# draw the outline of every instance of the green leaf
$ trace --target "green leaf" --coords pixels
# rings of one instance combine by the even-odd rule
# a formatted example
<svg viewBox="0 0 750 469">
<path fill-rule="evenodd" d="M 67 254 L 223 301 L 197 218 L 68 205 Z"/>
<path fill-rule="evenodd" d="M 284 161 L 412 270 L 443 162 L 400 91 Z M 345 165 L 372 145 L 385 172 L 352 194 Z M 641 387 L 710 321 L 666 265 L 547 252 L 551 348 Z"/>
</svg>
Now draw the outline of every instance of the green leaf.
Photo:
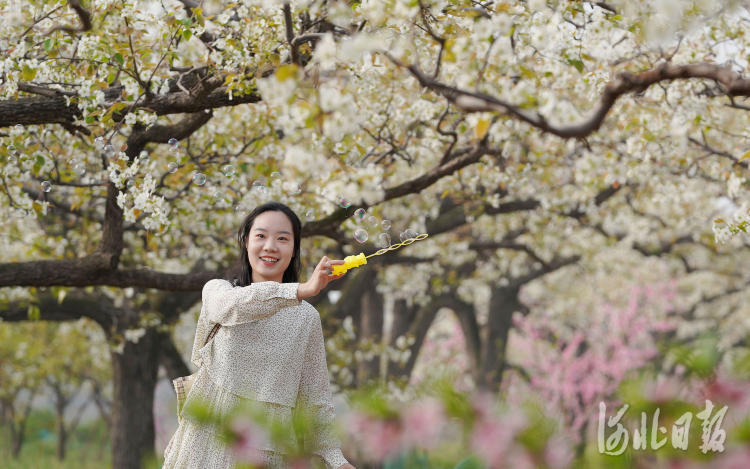
<svg viewBox="0 0 750 469">
<path fill-rule="evenodd" d="M 45 164 L 45 159 L 42 155 L 38 155 L 37 154 L 36 159 L 37 164 L 41 166 Z"/>
<path fill-rule="evenodd" d="M 108 84 L 114 83 L 113 82 L 115 78 L 115 73 L 111 72 L 110 72 L 107 76 L 106 80 Z"/>
<path fill-rule="evenodd" d="M 124 65 L 124 59 L 122 54 L 118 52 L 114 54 L 114 58 L 121 66 Z"/>
<path fill-rule="evenodd" d="M 184 39 L 187 41 L 192 37 L 192 31 L 188 29 L 185 29 L 182 34 Z"/>
<path fill-rule="evenodd" d="M 40 309 L 38 305 L 31 304 L 28 308 L 28 319 L 33 321 L 35 320 L 39 320 L 40 318 Z"/>
<path fill-rule="evenodd" d="M 575 67 L 579 72 L 580 73 L 582 73 L 584 68 L 584 64 L 582 61 L 575 59 L 568 59 L 569 64 Z"/>
<path fill-rule="evenodd" d="M 85 118 L 86 125 L 87 124 L 93 124 L 95 120 L 95 118 L 91 116 L 89 116 Z"/>
<path fill-rule="evenodd" d="M 44 49 L 46 52 L 50 52 L 54 46 L 54 40 L 51 38 L 49 38 L 44 41 Z"/>
<path fill-rule="evenodd" d="M 23 78 L 27 81 L 29 81 L 33 80 L 36 74 L 36 70 L 31 68 L 27 65 L 24 65 L 22 70 L 22 74 Z"/>
</svg>

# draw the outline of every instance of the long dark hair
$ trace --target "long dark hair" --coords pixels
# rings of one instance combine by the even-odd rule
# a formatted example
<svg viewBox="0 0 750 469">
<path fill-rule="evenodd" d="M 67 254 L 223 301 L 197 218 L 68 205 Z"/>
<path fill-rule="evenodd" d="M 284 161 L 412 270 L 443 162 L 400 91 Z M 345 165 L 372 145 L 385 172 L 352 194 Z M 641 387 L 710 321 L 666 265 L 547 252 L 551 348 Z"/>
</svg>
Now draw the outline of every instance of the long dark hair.
<svg viewBox="0 0 750 469">
<path fill-rule="evenodd" d="M 248 236 L 253 225 L 255 218 L 260 214 L 267 211 L 280 211 L 286 214 L 290 220 L 293 228 L 294 245 L 293 256 L 289 265 L 283 274 L 282 283 L 298 283 L 301 269 L 300 253 L 301 245 L 301 221 L 294 211 L 284 204 L 276 201 L 270 201 L 256 207 L 243 221 L 239 227 L 237 237 L 239 244 L 240 252 L 234 266 L 227 271 L 226 279 L 236 286 L 244 287 L 252 284 L 252 268 L 249 262 L 247 247 Z"/>
</svg>

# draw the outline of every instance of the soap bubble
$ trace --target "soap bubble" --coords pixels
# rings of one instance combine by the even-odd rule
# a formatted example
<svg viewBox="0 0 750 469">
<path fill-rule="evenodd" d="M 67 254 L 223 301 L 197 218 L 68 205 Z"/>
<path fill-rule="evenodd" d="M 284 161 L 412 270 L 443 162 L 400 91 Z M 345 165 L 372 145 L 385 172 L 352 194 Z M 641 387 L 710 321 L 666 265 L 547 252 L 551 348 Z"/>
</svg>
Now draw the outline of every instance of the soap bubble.
<svg viewBox="0 0 750 469">
<path fill-rule="evenodd" d="M 253 182 L 253 188 L 259 188 L 263 186 L 261 181 L 257 180 Z"/>
<path fill-rule="evenodd" d="M 136 185 L 136 183 L 133 179 L 127 181 L 126 186 L 128 190 L 132 190 Z"/>
<path fill-rule="evenodd" d="M 170 155 L 176 157 L 180 155 L 180 148 L 177 146 L 173 146 L 175 147 L 170 147 L 169 152 Z"/>
<path fill-rule="evenodd" d="M 83 163 L 78 163 L 73 169 L 75 170 L 73 171 L 79 175 L 83 175 L 85 172 L 86 171 L 85 166 Z"/>
<path fill-rule="evenodd" d="M 69 160 L 69 165 L 72 169 L 73 168 L 80 163 L 79 162 L 77 159 L 73 158 L 74 159 Z"/>
<path fill-rule="evenodd" d="M 292 192 L 295 194 L 300 194 L 302 190 L 302 186 L 300 184 L 296 184 L 294 187 Z"/>
<path fill-rule="evenodd" d="M 400 234 L 400 238 L 401 242 L 405 242 L 408 238 L 409 239 L 407 234 L 405 232 L 401 232 Z"/>
<path fill-rule="evenodd" d="M 168 142 L 168 143 L 170 146 L 171 147 L 176 147 L 179 143 L 177 139 L 173 138 L 171 138 Z"/>
<path fill-rule="evenodd" d="M 391 222 L 387 220 L 383 220 L 381 223 L 381 228 L 384 230 L 389 230 L 391 226 Z"/>
<path fill-rule="evenodd" d="M 100 150 L 104 148 L 105 140 L 103 136 L 100 136 L 94 139 L 94 144 L 95 148 Z"/>
<path fill-rule="evenodd" d="M 16 124 L 15 127 L 16 131 L 21 132 L 25 131 L 24 130 L 24 126 L 20 124 Z"/>
<path fill-rule="evenodd" d="M 356 210 L 354 215 L 357 220 L 357 221 L 361 222 L 364 218 L 366 214 L 365 210 L 361 208 Z"/>
<path fill-rule="evenodd" d="M 51 183 L 48 181 L 43 181 L 41 184 L 42 191 L 46 193 L 51 191 Z"/>
<path fill-rule="evenodd" d="M 246 213 L 247 209 L 245 205 L 244 205 L 241 204 L 236 206 L 235 211 L 238 214 L 243 215 Z"/>
<path fill-rule="evenodd" d="M 368 239 L 368 234 L 366 230 L 362 229 L 359 229 L 355 231 L 354 237 L 358 242 L 363 243 L 367 241 Z"/>
<path fill-rule="evenodd" d="M 145 164 L 147 164 L 149 161 L 149 156 L 147 152 L 146 151 L 142 151 L 139 155 L 139 162 Z"/>
<path fill-rule="evenodd" d="M 17 150 L 15 146 L 11 144 L 6 147 L 7 151 L 9 154 L 10 155 L 15 155 L 17 152 Z"/>
<path fill-rule="evenodd" d="M 280 172 L 276 171 L 273 171 L 270 176 L 272 179 L 273 180 L 278 180 L 282 177 L 281 176 Z"/>
<path fill-rule="evenodd" d="M 223 173 L 224 173 L 226 177 L 230 177 L 234 175 L 235 174 L 235 170 L 234 166 L 228 164 L 223 167 Z"/>
<path fill-rule="evenodd" d="M 350 202 L 345 198 L 343 197 L 339 199 L 339 203 L 342 208 L 347 208 L 350 206 Z"/>
<path fill-rule="evenodd" d="M 410 240 L 411 239 L 416 238 L 418 234 L 413 230 L 409 229 L 408 229 L 404 231 Z"/>
<path fill-rule="evenodd" d="M 378 218 L 374 216 L 370 216 L 368 220 L 369 223 L 371 227 L 375 227 L 378 226 L 379 222 L 379 220 Z"/>
<path fill-rule="evenodd" d="M 305 216 L 307 221 L 312 221 L 315 219 L 315 215 L 314 211 L 311 210 L 307 212 Z"/>
<path fill-rule="evenodd" d="M 173 173 L 174 173 L 178 170 L 178 166 L 177 163 L 173 162 L 170 162 L 167 166 L 168 172 Z"/>
<path fill-rule="evenodd" d="M 12 154 L 7 158 L 8 163 L 12 165 L 16 165 L 17 163 L 17 157 Z"/>
<path fill-rule="evenodd" d="M 223 201 L 225 196 L 223 192 L 219 191 L 217 191 L 213 194 L 213 198 L 215 203 L 219 203 Z"/>
<path fill-rule="evenodd" d="M 193 177 L 193 182 L 198 185 L 203 185 L 206 181 L 206 177 L 204 174 L 200 173 L 196 173 Z"/>
<path fill-rule="evenodd" d="M 379 236 L 378 241 L 378 245 L 383 248 L 388 248 L 391 244 L 391 240 L 390 236 L 386 233 L 381 233 Z"/>
<path fill-rule="evenodd" d="M 107 157 L 111 157 L 115 155 L 116 151 L 115 147 L 113 145 L 109 144 L 104 147 L 104 152 Z"/>
</svg>

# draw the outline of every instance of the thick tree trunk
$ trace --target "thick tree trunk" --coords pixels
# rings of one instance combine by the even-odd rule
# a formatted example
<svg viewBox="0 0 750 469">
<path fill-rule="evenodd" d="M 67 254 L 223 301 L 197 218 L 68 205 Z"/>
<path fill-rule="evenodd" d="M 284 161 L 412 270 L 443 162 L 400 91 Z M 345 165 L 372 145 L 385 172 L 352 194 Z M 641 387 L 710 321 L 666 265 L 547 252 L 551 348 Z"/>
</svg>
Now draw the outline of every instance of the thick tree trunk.
<svg viewBox="0 0 750 469">
<path fill-rule="evenodd" d="M 140 469 L 145 459 L 154 457 L 155 432 L 153 414 L 154 393 L 157 379 L 160 345 L 159 334 L 152 329 L 147 329 L 146 334 L 139 339 L 138 343 L 126 342 L 123 353 L 111 352 L 114 383 L 114 396 L 111 413 L 112 423 L 112 460 L 114 469 Z"/>
<path fill-rule="evenodd" d="M 367 289 L 361 297 L 360 324 L 360 331 L 359 338 L 360 344 L 363 340 L 372 344 L 380 344 L 382 339 L 384 318 L 383 316 L 384 300 L 382 294 L 376 291 L 374 283 Z M 363 385 L 370 381 L 379 377 L 380 361 L 380 355 L 376 354 L 373 358 L 359 363 L 357 370 L 356 379 L 359 386 Z"/>
<path fill-rule="evenodd" d="M 490 302 L 490 308 L 487 326 L 487 336 L 481 353 L 482 363 L 478 382 L 477 387 L 490 391 L 498 391 L 502 380 L 502 376 L 505 366 L 505 360 L 508 335 L 512 325 L 512 316 L 514 312 L 523 309 L 518 299 L 519 287 L 493 287 Z"/>
</svg>

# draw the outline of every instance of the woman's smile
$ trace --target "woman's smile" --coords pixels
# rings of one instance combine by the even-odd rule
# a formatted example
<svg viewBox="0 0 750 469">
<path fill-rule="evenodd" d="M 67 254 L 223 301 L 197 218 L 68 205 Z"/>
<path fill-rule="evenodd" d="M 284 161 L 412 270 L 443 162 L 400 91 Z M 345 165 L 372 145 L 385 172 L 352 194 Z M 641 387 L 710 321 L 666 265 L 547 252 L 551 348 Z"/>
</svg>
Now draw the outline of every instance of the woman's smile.
<svg viewBox="0 0 750 469">
<path fill-rule="evenodd" d="M 278 263 L 279 259 L 273 257 L 267 256 L 269 257 L 264 256 L 260 258 L 264 265 L 268 266 L 272 266 Z"/>
</svg>

